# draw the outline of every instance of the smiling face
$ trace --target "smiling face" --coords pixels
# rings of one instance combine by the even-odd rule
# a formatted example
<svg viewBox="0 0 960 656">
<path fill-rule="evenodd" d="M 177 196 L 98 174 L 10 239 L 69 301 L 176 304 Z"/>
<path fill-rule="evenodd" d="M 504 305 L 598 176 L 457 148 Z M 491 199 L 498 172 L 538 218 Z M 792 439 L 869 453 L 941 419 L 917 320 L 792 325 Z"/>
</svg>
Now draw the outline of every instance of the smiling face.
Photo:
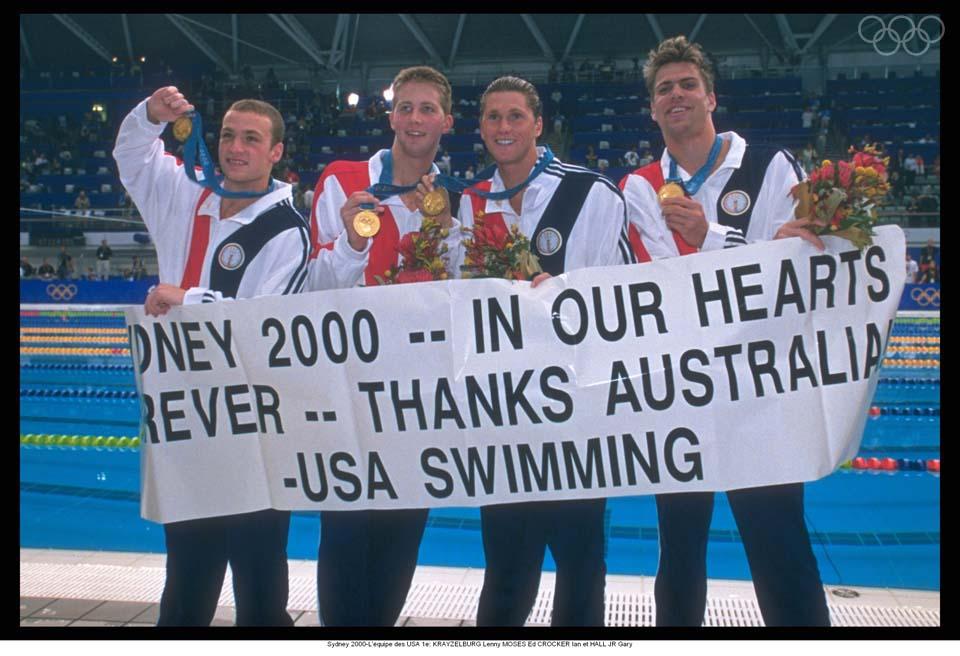
<svg viewBox="0 0 960 656">
<path fill-rule="evenodd" d="M 268 117 L 257 113 L 231 110 L 226 113 L 222 123 L 219 146 L 219 164 L 225 179 L 233 190 L 250 190 L 261 191 L 268 186 L 272 167 L 281 159 L 283 152 L 283 142 L 272 144 L 272 123 Z"/>
<path fill-rule="evenodd" d="M 488 151 L 499 166 L 514 164 L 531 159 L 536 160 L 536 140 L 541 135 L 543 124 L 542 117 L 535 117 L 534 111 L 530 107 L 524 94 L 518 91 L 500 91 L 491 93 L 485 98 L 480 125 L 481 136 Z"/>
<path fill-rule="evenodd" d="M 666 138 L 678 139 L 698 134 L 712 123 L 711 113 L 716 109 L 716 98 L 713 92 L 708 93 L 698 68 L 695 64 L 683 62 L 665 64 L 657 72 L 651 98 L 651 108 L 652 118 L 658 123 Z"/>
<path fill-rule="evenodd" d="M 396 89 L 389 121 L 395 135 L 394 145 L 410 158 L 434 158 L 441 136 L 453 126 L 453 116 L 445 113 L 441 101 L 441 94 L 437 86 L 428 82 L 409 81 Z"/>
</svg>

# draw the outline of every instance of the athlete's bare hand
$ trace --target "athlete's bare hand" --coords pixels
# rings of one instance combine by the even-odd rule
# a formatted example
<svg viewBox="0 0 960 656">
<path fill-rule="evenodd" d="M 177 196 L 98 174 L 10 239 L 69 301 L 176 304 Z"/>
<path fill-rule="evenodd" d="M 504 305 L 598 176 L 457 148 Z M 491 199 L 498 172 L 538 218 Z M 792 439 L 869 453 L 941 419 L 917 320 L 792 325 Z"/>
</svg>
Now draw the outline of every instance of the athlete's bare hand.
<svg viewBox="0 0 960 656">
<path fill-rule="evenodd" d="M 182 305 L 185 294 L 185 290 L 177 286 L 161 283 L 151 289 L 145 302 L 145 311 L 147 315 L 158 317 L 165 315 L 174 305 Z"/>
<path fill-rule="evenodd" d="M 823 241 L 812 231 L 818 226 L 814 221 L 808 218 L 800 218 L 783 224 L 775 234 L 774 239 L 784 239 L 794 237 L 799 237 L 807 241 L 822 252 L 825 248 Z"/>
<path fill-rule="evenodd" d="M 154 92 L 148 100 L 146 108 L 148 119 L 155 124 L 175 121 L 181 115 L 194 111 L 194 107 L 175 86 L 162 87 Z"/>
<path fill-rule="evenodd" d="M 662 212 L 668 227 L 678 233 L 690 245 L 698 248 L 702 247 L 709 227 L 702 205 L 694 199 L 685 197 L 666 198 L 661 204 Z"/>
</svg>

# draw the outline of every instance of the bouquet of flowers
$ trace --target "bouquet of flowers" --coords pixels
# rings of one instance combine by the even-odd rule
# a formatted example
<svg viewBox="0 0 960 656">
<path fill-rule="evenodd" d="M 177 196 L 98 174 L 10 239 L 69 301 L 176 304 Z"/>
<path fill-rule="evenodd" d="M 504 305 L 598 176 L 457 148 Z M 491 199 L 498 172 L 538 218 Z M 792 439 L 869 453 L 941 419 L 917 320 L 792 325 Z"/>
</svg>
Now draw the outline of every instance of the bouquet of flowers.
<svg viewBox="0 0 960 656">
<path fill-rule="evenodd" d="M 387 270 L 382 276 L 374 276 L 379 284 L 398 284 L 448 279 L 445 255 L 448 249 L 443 240 L 449 234 L 447 228 L 442 228 L 436 220 L 431 218 L 424 218 L 419 231 L 407 233 L 399 242 L 397 250 L 402 259 L 400 264 Z"/>
<path fill-rule="evenodd" d="M 835 235 L 849 240 L 861 250 L 872 243 L 873 227 L 877 220 L 876 210 L 889 191 L 886 168 L 890 158 L 880 158 L 877 149 L 869 145 L 861 152 L 851 147 L 852 159 L 835 163 L 825 160 L 810 176 L 808 180 L 800 183 L 793 188 L 792 194 L 799 201 L 794 215 L 798 218 L 812 218 L 816 226 L 817 234 Z"/>
<path fill-rule="evenodd" d="M 461 269 L 464 278 L 500 278 L 514 280 L 528 280 L 542 271 L 537 257 L 531 252 L 529 239 L 521 233 L 515 224 L 508 231 L 502 223 L 484 220 L 482 215 L 475 219 L 474 227 L 463 229 L 471 235 L 464 240 L 465 258 Z"/>
</svg>

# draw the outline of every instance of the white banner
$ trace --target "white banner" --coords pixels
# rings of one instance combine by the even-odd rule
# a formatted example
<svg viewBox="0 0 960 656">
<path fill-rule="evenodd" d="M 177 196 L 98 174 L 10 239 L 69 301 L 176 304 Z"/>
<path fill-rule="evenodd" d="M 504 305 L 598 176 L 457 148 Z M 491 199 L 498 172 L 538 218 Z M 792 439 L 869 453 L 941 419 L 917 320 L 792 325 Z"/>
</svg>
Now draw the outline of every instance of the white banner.
<svg viewBox="0 0 960 656">
<path fill-rule="evenodd" d="M 843 240 L 828 237 L 824 254 L 796 238 L 644 264 L 577 270 L 532 288 L 526 282 L 463 280 L 331 291 L 175 308 L 161 321 L 145 316 L 139 307 L 126 310 L 143 412 L 141 476 L 142 515 L 161 523 L 272 508 L 300 510 L 467 506 L 524 501 L 729 489 L 819 479 L 856 453 L 905 278 L 903 231 L 894 226 L 879 228 L 875 243 L 862 253 Z"/>
</svg>

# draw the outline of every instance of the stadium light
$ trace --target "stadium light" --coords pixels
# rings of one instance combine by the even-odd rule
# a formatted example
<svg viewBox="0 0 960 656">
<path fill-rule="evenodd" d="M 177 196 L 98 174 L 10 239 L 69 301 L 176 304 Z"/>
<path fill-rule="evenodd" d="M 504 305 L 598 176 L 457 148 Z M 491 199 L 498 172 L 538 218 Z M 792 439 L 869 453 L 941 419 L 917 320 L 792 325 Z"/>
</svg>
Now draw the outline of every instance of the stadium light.
<svg viewBox="0 0 960 656">
<path fill-rule="evenodd" d="M 359 102 L 359 94 L 353 92 L 348 95 L 347 100 L 349 107 L 356 107 Z"/>
</svg>

